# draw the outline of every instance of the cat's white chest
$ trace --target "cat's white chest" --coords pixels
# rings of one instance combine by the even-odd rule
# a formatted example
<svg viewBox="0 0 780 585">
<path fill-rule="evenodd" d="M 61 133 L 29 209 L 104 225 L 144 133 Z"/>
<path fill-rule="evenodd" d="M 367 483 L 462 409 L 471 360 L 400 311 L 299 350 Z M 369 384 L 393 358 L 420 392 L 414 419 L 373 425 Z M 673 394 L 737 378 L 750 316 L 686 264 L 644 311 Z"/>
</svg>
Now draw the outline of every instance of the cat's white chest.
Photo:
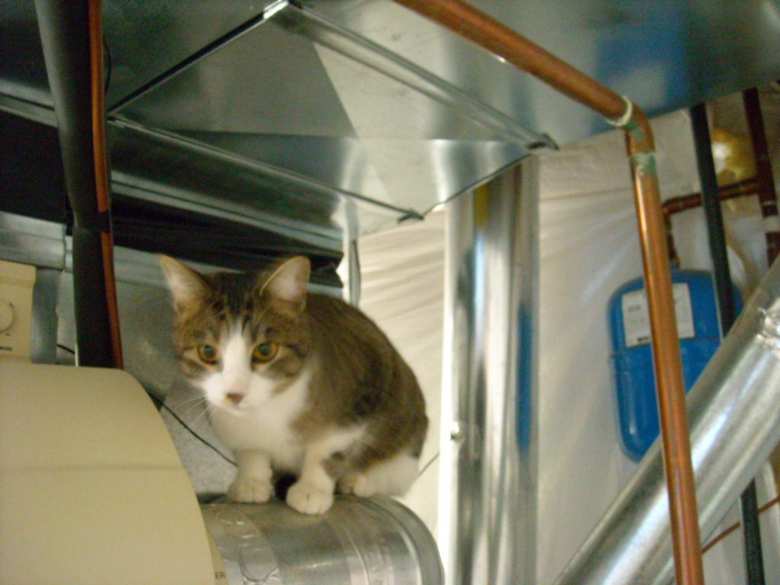
<svg viewBox="0 0 780 585">
<path fill-rule="evenodd" d="M 234 451 L 257 450 L 266 453 L 270 458 L 275 469 L 296 473 L 300 471 L 304 453 L 304 445 L 292 428 L 292 424 L 301 413 L 306 401 L 310 376 L 304 371 L 296 381 L 279 394 L 248 413 L 234 413 L 221 409 L 212 409 L 210 415 L 212 426 L 223 443 Z"/>
</svg>

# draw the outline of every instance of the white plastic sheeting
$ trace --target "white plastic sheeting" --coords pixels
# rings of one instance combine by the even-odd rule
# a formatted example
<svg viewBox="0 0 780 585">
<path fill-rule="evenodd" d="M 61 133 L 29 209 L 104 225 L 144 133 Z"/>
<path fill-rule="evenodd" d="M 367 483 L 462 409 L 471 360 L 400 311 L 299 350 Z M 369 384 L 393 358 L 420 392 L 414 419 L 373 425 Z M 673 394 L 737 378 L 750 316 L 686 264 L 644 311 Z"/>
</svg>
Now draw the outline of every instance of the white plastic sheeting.
<svg viewBox="0 0 780 585">
<path fill-rule="evenodd" d="M 439 416 L 440 411 L 443 302 L 445 213 L 433 212 L 423 222 L 400 227 L 391 231 L 360 239 L 360 253 L 362 284 L 360 308 L 379 324 L 415 372 L 426 399 L 426 407 L 430 421 L 428 435 L 421 458 L 421 474 L 403 502 L 417 513 L 434 535 L 437 510 L 438 476 Z"/>
<path fill-rule="evenodd" d="M 607 301 L 617 287 L 642 273 L 628 164 L 621 133 L 615 131 L 543 156 L 541 168 L 540 251 L 540 471 L 537 553 L 537 583 L 552 583 L 637 468 L 621 451 L 609 354 Z M 437 450 L 443 282 L 444 213 L 435 213 L 422 223 L 360 240 L 363 275 L 362 307 L 384 328 L 420 378 L 433 424 L 423 458 L 426 462 Z M 683 111 L 653 121 L 659 153 L 658 166 L 664 198 L 698 191 L 699 187 L 689 116 Z M 739 287 L 747 294 L 767 265 L 757 206 L 743 205 L 739 214 L 726 212 L 732 273 Z M 674 216 L 673 228 L 683 268 L 711 269 L 703 211 L 696 209 Z M 738 531 L 705 555 L 707 585 L 735 585 L 745 582 L 740 537 Z M 405 500 L 435 533 L 437 468 L 433 464 Z M 762 516 L 768 585 L 780 585 L 780 513 L 776 509 Z M 776 494 L 769 469 L 759 477 L 760 504 Z M 725 526 L 739 519 L 736 507 L 724 522 Z"/>
</svg>

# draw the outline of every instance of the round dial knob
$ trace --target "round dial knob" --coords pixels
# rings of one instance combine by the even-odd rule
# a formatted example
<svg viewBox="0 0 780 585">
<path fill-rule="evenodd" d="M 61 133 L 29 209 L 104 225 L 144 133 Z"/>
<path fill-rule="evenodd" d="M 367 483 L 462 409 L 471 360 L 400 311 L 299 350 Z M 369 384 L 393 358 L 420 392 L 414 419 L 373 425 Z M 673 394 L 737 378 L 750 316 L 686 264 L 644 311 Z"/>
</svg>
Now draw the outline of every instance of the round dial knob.
<svg viewBox="0 0 780 585">
<path fill-rule="evenodd" d="M 6 300 L 0 298 L 0 333 L 8 331 L 14 323 L 15 317 L 14 307 L 13 304 Z"/>
</svg>

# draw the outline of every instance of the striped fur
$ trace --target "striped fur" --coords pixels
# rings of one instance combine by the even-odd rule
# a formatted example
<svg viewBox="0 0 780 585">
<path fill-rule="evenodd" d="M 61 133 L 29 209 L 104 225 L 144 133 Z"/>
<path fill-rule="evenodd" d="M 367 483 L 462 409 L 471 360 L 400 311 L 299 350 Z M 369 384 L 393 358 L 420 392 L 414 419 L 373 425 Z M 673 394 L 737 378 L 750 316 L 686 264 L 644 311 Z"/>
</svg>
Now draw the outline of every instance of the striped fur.
<svg viewBox="0 0 780 585">
<path fill-rule="evenodd" d="M 260 501 L 267 493 L 262 465 L 301 476 L 288 494 L 288 503 L 303 512 L 318 513 L 329 506 L 335 481 L 346 479 L 347 492 L 400 492 L 398 476 L 414 478 L 414 472 L 389 473 L 395 460 L 406 470 L 419 459 L 428 426 L 423 396 L 412 371 L 378 327 L 357 309 L 339 300 L 307 292 L 309 261 L 300 257 L 278 264 L 260 275 L 219 273 L 204 276 L 168 257 L 161 261 L 173 295 L 175 311 L 174 342 L 182 372 L 194 385 L 203 389 L 209 402 L 212 422 L 221 438 L 248 462 L 244 476 L 240 468 L 233 492 L 234 499 Z M 252 362 L 252 351 L 259 343 L 275 343 L 279 351 L 270 363 Z M 214 364 L 204 363 L 197 350 L 205 344 L 215 348 L 220 358 Z M 231 401 L 228 394 L 244 396 L 238 404 Z M 382 478 L 395 475 L 391 489 Z"/>
</svg>

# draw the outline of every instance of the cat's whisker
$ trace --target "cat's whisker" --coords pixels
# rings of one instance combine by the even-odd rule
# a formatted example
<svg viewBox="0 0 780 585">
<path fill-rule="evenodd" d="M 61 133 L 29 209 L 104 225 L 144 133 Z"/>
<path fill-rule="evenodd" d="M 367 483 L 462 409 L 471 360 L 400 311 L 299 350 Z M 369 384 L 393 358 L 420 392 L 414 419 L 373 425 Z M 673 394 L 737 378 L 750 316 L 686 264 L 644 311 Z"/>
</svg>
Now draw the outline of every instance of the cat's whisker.
<svg viewBox="0 0 780 585">
<path fill-rule="evenodd" d="M 200 412 L 206 408 L 206 407 L 200 404 L 190 404 L 183 407 L 178 404 L 175 408 L 177 412 L 184 416 L 188 416 L 200 413 Z"/>
<path fill-rule="evenodd" d="M 202 409 L 206 409 L 206 403 L 205 399 L 200 399 L 196 401 L 190 401 L 183 403 L 178 403 L 172 406 L 175 410 L 185 416 L 194 411 L 198 412 Z"/>
<path fill-rule="evenodd" d="M 208 413 L 208 409 L 206 408 L 194 418 L 190 424 L 194 426 L 198 424 L 207 418 Z"/>
<path fill-rule="evenodd" d="M 195 400 L 200 400 L 204 398 L 201 392 L 190 396 L 180 401 L 181 402 L 187 402 Z"/>
<path fill-rule="evenodd" d="M 197 392 L 179 401 L 178 404 L 181 404 L 189 402 L 205 400 L 205 396 L 200 392 Z"/>
<path fill-rule="evenodd" d="M 200 421 L 206 414 L 206 409 L 200 410 L 195 410 L 191 409 L 182 413 L 182 417 L 194 421 Z"/>
<path fill-rule="evenodd" d="M 194 404 L 200 404 L 206 402 L 206 398 L 202 396 L 197 397 L 193 398 L 176 403 L 177 406 L 188 406 Z"/>
<path fill-rule="evenodd" d="M 203 407 L 202 409 L 197 409 L 197 405 L 190 405 L 189 407 L 183 408 L 178 404 L 173 407 L 167 407 L 178 416 L 187 422 L 188 425 L 193 425 L 198 424 L 207 413 L 207 407 Z"/>
</svg>

